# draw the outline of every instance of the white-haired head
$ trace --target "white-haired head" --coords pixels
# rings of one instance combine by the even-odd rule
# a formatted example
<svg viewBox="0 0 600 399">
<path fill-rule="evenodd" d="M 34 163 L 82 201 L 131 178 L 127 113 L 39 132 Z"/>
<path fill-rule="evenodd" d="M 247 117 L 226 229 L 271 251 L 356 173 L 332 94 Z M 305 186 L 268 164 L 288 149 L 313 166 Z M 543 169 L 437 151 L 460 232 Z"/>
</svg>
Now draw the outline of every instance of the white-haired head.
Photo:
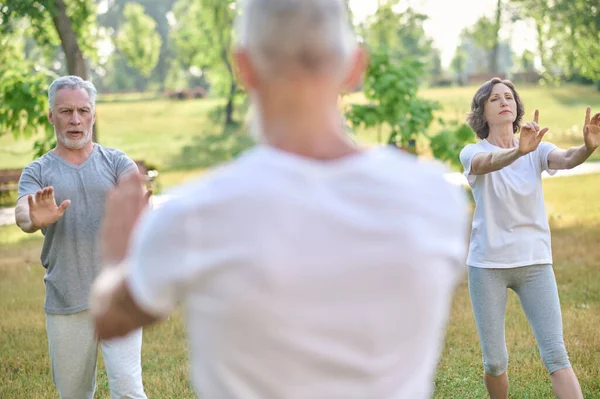
<svg viewBox="0 0 600 399">
<path fill-rule="evenodd" d="M 346 5 L 343 0 L 243 0 L 236 25 L 237 30 L 236 39 L 238 48 L 246 51 L 258 72 L 264 76 L 273 76 L 290 68 L 299 69 L 311 73 L 332 73 L 343 79 L 350 58 L 357 45 L 347 14 Z"/>
<path fill-rule="evenodd" d="M 50 110 L 54 109 L 56 95 L 57 91 L 64 88 L 75 89 L 84 89 L 88 93 L 92 107 L 95 109 L 96 95 L 97 91 L 94 85 L 89 81 L 84 80 L 78 76 L 63 76 L 53 81 L 48 90 L 48 102 Z"/>
</svg>

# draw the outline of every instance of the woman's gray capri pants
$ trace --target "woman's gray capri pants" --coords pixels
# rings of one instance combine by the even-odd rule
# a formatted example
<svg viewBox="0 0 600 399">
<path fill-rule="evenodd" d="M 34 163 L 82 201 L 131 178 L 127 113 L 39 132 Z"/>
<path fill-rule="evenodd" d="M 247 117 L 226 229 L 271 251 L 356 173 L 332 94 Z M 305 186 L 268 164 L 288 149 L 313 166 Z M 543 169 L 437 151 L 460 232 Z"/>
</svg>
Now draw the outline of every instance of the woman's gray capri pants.
<svg viewBox="0 0 600 399">
<path fill-rule="evenodd" d="M 505 313 L 508 287 L 516 292 L 533 331 L 543 362 L 550 373 L 571 367 L 563 339 L 562 318 L 557 287 L 552 265 L 535 265 L 522 267 L 502 269 L 492 269 L 469 267 L 469 290 L 477 328 L 483 354 L 484 367 L 487 374 L 495 376 L 503 374 L 507 370 L 508 354 L 505 337 Z"/>
</svg>

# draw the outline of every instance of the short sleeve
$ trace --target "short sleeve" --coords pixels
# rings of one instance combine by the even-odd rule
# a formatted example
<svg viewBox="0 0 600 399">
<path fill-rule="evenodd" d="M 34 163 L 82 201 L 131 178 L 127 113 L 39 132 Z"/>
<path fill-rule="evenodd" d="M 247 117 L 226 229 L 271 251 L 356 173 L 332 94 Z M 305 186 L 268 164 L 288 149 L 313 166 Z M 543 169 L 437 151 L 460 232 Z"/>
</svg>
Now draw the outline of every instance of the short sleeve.
<svg viewBox="0 0 600 399">
<path fill-rule="evenodd" d="M 187 282 L 194 271 L 191 260 L 194 256 L 189 252 L 196 250 L 190 244 L 190 239 L 186 233 L 186 221 L 183 213 L 171 204 L 166 204 L 160 209 L 146 213 L 143 217 L 135 233 L 129 258 L 127 262 L 127 281 L 135 302 L 146 312 L 158 317 L 165 316 L 171 312 L 184 297 L 187 289 Z"/>
<path fill-rule="evenodd" d="M 129 173 L 133 171 L 137 171 L 138 169 L 136 163 L 124 153 L 119 151 L 117 158 L 115 163 L 116 167 L 117 180 L 120 180 L 124 176 Z"/>
<path fill-rule="evenodd" d="M 464 189 L 454 186 L 448 186 L 445 191 L 444 196 L 447 209 L 448 221 L 445 234 L 444 245 L 453 264 L 458 266 L 460 273 L 462 273 L 465 265 L 468 249 L 470 222 L 470 208 L 466 193 Z"/>
<path fill-rule="evenodd" d="M 235 255 L 231 249 L 224 246 L 220 236 L 213 234 L 216 230 L 212 224 L 214 210 L 211 206 L 211 197 L 204 191 L 187 190 L 176 197 L 166 202 L 157 210 L 149 211 L 142 217 L 139 225 L 134 233 L 130 252 L 127 262 L 127 282 L 134 300 L 139 307 L 149 314 L 159 317 L 164 317 L 173 311 L 179 304 L 187 299 L 192 288 L 206 284 L 213 278 L 218 277 L 227 269 L 222 267 Z"/>
<path fill-rule="evenodd" d="M 40 190 L 44 188 L 42 183 L 41 174 L 41 169 L 39 165 L 35 164 L 31 164 L 22 170 L 18 185 L 18 199 L 19 199 L 30 194 L 33 194 Z"/>
<path fill-rule="evenodd" d="M 473 185 L 475 183 L 477 176 L 470 174 L 471 170 L 471 163 L 475 155 L 482 152 L 486 151 L 476 144 L 469 144 L 464 147 L 459 156 L 462 165 L 464 169 L 464 175 L 468 181 L 469 185 Z"/>
<path fill-rule="evenodd" d="M 551 169 L 549 168 L 548 159 L 549 154 L 553 151 L 559 147 L 551 143 L 547 142 L 541 142 L 538 146 L 536 153 L 538 154 L 539 160 L 541 167 L 541 171 L 546 171 L 550 175 L 556 174 L 557 170 Z"/>
</svg>

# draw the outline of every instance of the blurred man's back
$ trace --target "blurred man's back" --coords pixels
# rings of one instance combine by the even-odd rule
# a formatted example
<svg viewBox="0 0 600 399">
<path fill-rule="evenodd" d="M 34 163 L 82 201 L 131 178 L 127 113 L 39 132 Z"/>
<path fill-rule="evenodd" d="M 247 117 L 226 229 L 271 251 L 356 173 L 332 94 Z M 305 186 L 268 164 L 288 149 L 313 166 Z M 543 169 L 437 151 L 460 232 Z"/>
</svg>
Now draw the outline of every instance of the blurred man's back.
<svg viewBox="0 0 600 399">
<path fill-rule="evenodd" d="M 202 398 L 417 399 L 430 396 L 452 292 L 466 255 L 466 201 L 461 190 L 446 183 L 439 168 L 419 163 L 416 158 L 391 148 L 358 149 L 342 127 L 338 95 L 358 87 L 366 66 L 365 51 L 357 46 L 341 0 L 246 0 L 241 6 L 234 57 L 239 75 L 255 110 L 253 132 L 262 144 L 207 178 L 183 188 L 177 197 L 143 219 L 133 243 L 125 285 L 121 281 L 105 295 L 98 295 L 96 325 L 108 338 L 170 314 L 180 301 L 187 304 L 193 383 Z M 122 262 L 121 243 L 128 239 L 119 221 L 133 219 L 125 206 L 142 203 L 133 181 L 112 196 L 107 226 L 118 226 L 105 233 L 104 247 Z M 131 298 L 131 303 L 115 301 L 110 298 Z M 124 328 L 125 320 L 141 320 Z"/>
<path fill-rule="evenodd" d="M 430 393 L 454 286 L 461 270 L 466 248 L 466 204 L 460 190 L 445 183 L 439 169 L 417 163 L 413 157 L 390 148 L 371 150 L 334 161 L 314 161 L 263 146 L 250 151 L 238 161 L 202 182 L 185 187 L 174 200 L 152 215 L 145 231 L 161 229 L 161 243 L 142 237 L 145 248 L 158 248 L 133 262 L 145 266 L 131 276 L 133 294 L 146 310 L 159 314 L 180 299 L 186 301 L 193 379 L 202 398 L 426 398 Z M 136 283 L 158 293 L 170 281 L 177 282 L 162 295 L 145 296 Z M 163 248 L 182 248 L 179 256 L 159 250 Z M 170 231 L 174 241 L 185 235 L 185 242 L 170 242 Z M 170 264 L 167 270 L 159 265 Z"/>
</svg>

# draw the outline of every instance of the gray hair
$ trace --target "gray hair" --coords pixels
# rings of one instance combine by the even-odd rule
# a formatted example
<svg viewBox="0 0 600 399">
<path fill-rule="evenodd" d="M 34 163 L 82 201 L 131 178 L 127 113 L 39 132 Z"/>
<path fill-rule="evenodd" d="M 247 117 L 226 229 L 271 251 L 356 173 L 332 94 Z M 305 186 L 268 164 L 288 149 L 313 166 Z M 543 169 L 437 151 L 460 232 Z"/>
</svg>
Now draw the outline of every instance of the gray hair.
<svg viewBox="0 0 600 399">
<path fill-rule="evenodd" d="M 89 95 L 92 104 L 92 108 L 95 108 L 96 97 L 97 91 L 93 83 L 89 81 L 83 80 L 80 76 L 65 76 L 58 78 L 52 82 L 48 90 L 48 100 L 49 108 L 52 110 L 55 104 L 55 100 L 56 94 L 59 90 L 64 88 L 77 89 L 85 89 Z"/>
<path fill-rule="evenodd" d="M 345 1 L 341 0 L 244 0 L 236 22 L 237 33 L 236 37 L 238 47 L 248 51 L 249 56 L 256 65 L 260 73 L 271 75 L 291 66 L 313 73 L 320 73 L 326 70 L 341 75 L 348 63 L 349 58 L 357 45 L 356 39 L 349 23 Z"/>
</svg>

